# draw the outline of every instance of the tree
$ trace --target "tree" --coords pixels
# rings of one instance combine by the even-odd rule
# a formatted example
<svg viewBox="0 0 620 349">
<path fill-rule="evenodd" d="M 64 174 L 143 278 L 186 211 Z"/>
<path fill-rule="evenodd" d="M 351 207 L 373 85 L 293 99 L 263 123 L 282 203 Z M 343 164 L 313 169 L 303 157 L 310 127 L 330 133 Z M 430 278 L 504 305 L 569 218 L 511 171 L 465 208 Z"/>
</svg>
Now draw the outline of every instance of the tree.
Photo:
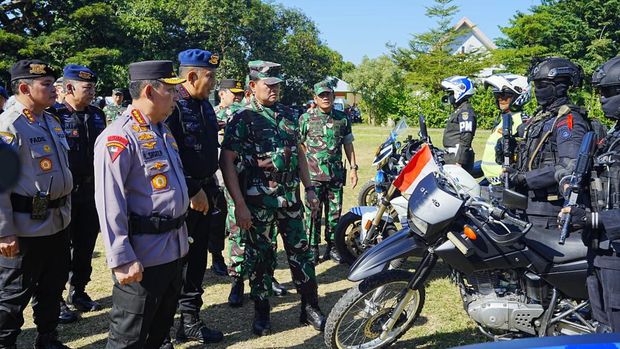
<svg viewBox="0 0 620 349">
<path fill-rule="evenodd" d="M 344 79 L 361 95 L 362 99 L 360 105 L 363 110 L 369 113 L 369 121 L 373 124 L 384 122 L 389 117 L 399 120 L 401 116 L 405 116 L 401 114 L 401 102 L 408 98 L 408 90 L 405 85 L 405 72 L 400 68 L 388 57 L 384 55 L 372 60 L 365 56 L 362 61 L 356 69 L 345 74 Z"/>
</svg>

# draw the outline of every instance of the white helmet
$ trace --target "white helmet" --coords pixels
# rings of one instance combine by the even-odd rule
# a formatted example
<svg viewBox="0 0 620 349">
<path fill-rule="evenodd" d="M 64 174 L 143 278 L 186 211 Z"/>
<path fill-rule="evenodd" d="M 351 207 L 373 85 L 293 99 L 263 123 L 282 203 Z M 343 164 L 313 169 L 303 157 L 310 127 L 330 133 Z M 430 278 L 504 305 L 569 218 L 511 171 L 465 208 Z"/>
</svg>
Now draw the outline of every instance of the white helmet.
<svg viewBox="0 0 620 349">
<path fill-rule="evenodd" d="M 531 98 L 530 91 L 530 85 L 527 77 L 510 73 L 504 73 L 500 74 L 494 74 L 484 80 L 485 88 L 491 85 L 493 93 L 509 92 L 515 94 L 516 98 L 515 97 L 510 105 L 519 108 L 523 107 Z"/>
<path fill-rule="evenodd" d="M 473 81 L 468 78 L 464 76 L 451 76 L 453 77 L 445 78 L 441 83 L 441 85 L 445 90 L 453 92 L 453 97 L 454 101 L 451 103 L 456 104 L 474 94 L 475 90 Z"/>
</svg>

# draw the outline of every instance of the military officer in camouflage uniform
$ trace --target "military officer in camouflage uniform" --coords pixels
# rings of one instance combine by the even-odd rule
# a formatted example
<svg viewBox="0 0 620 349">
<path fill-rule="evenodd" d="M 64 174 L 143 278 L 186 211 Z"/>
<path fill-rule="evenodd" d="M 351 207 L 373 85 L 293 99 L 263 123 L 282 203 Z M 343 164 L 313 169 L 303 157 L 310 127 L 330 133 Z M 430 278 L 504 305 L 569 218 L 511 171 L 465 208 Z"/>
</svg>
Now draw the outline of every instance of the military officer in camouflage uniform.
<svg viewBox="0 0 620 349">
<path fill-rule="evenodd" d="M 159 348 L 167 336 L 172 323 L 182 282 L 183 257 L 188 253 L 188 237 L 185 219 L 190 202 L 177 142 L 164 121 L 174 109 L 177 98 L 176 85 L 185 81 L 175 75 L 171 61 L 147 61 L 129 64 L 130 83 L 129 88 L 133 101 L 124 114 L 107 127 L 97 139 L 95 146 L 95 184 L 98 189 L 95 196 L 108 267 L 112 268 L 114 281 L 107 348 Z"/>
<path fill-rule="evenodd" d="M 224 79 L 220 81 L 218 95 L 220 99 L 220 104 L 215 109 L 218 121 L 221 128 L 225 126 L 236 110 L 237 110 L 244 106 L 242 102 L 244 98 L 244 89 L 241 81 L 232 79 Z"/>
<path fill-rule="evenodd" d="M 309 239 L 314 256 L 314 263 L 318 265 L 321 222 L 321 216 L 324 208 L 326 220 L 325 231 L 325 239 L 328 245 L 322 260 L 332 259 L 340 263 L 340 256 L 334 246 L 334 237 L 335 229 L 341 214 L 343 189 L 346 173 L 342 159 L 342 150 L 344 146 L 345 153 L 350 164 L 352 188 L 356 186 L 358 180 L 352 132 L 350 121 L 345 113 L 333 108 L 335 81 L 327 79 L 314 85 L 314 97 L 317 107 L 302 115 L 299 120 L 301 137 L 301 142 L 305 150 L 310 176 L 320 202 L 317 215 L 313 216 L 309 210 L 306 211 L 306 226 L 309 231 Z"/>
<path fill-rule="evenodd" d="M 21 60 L 11 68 L 11 85 L 16 97 L 15 103 L 0 115 L 0 137 L 17 151 L 22 166 L 19 181 L 11 190 L 0 194 L 0 348 L 16 348 L 15 342 L 24 322 L 23 311 L 31 299 L 37 332 L 34 348 L 67 348 L 57 338 L 56 328 L 58 323 L 59 303 L 69 270 L 70 256 L 68 226 L 71 220 L 71 193 L 73 186 L 73 178 L 69 168 L 68 145 L 62 128 L 57 119 L 44 110 L 54 104 L 56 96 L 53 73 L 48 64 L 38 60 Z"/>
<path fill-rule="evenodd" d="M 122 104 L 124 97 L 123 91 L 119 88 L 115 88 L 112 92 L 112 104 L 108 104 L 102 109 L 106 116 L 106 124 L 110 125 L 109 124 L 117 118 L 124 112 L 126 108 Z"/>
<path fill-rule="evenodd" d="M 255 303 L 255 316 L 253 324 L 253 332 L 258 335 L 265 335 L 271 332 L 269 297 L 272 293 L 273 261 L 276 257 L 272 242 L 272 230 L 276 228 L 283 239 L 294 283 L 302 299 L 300 322 L 312 324 L 318 331 L 324 328 L 325 318 L 319 309 L 316 277 L 311 253 L 304 229 L 303 218 L 304 211 L 299 190 L 299 182 L 303 182 L 306 189 L 306 200 L 316 209 L 318 201 L 310 180 L 304 150 L 300 146 L 298 123 L 292 111 L 277 102 L 282 80 L 279 74 L 280 64 L 263 61 L 253 61 L 249 63 L 250 73 L 250 84 L 253 94 L 249 106 L 235 114 L 226 128 L 220 161 L 226 186 L 235 203 L 235 217 L 237 225 L 243 230 L 243 239 L 245 243 L 245 268 L 250 278 L 251 296 Z M 235 163 L 239 158 L 243 171 L 239 174 Z"/>
</svg>

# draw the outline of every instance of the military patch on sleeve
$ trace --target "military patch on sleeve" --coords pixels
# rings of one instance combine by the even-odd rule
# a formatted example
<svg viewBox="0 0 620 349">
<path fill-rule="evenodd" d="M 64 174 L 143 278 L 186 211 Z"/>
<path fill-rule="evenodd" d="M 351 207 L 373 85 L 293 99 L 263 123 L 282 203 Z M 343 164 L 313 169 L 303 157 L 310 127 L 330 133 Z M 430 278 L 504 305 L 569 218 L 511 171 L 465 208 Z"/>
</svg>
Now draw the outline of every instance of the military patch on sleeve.
<svg viewBox="0 0 620 349">
<path fill-rule="evenodd" d="M 571 138 L 572 136 L 572 132 L 569 128 L 568 126 L 563 126 L 558 129 L 558 133 L 561 140 L 567 140 Z"/>
<path fill-rule="evenodd" d="M 12 145 L 15 139 L 15 135 L 11 133 L 7 132 L 0 132 L 0 139 L 5 143 L 9 145 Z"/>
<path fill-rule="evenodd" d="M 108 136 L 106 146 L 112 162 L 114 162 L 118 157 L 126 148 L 127 144 L 129 143 L 127 139 L 121 136 L 114 135 L 112 136 Z"/>
</svg>

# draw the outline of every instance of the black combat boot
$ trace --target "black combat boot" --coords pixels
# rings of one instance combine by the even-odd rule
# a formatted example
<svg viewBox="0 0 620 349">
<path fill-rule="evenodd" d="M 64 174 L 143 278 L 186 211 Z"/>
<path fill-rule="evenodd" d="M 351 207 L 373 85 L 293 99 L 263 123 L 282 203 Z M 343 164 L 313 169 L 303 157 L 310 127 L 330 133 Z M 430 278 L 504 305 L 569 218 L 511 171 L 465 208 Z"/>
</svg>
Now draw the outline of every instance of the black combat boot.
<svg viewBox="0 0 620 349">
<path fill-rule="evenodd" d="M 342 262 L 341 261 L 341 257 L 335 245 L 332 241 L 327 241 L 327 247 L 323 256 L 323 261 L 332 260 L 338 263 Z"/>
<path fill-rule="evenodd" d="M 37 333 L 34 345 L 34 349 L 71 349 L 65 345 L 57 339 L 58 334 L 55 330 L 48 333 L 41 334 L 43 333 Z"/>
<path fill-rule="evenodd" d="M 227 266 L 226 265 L 222 256 L 213 256 L 212 254 L 212 264 L 211 268 L 213 272 L 217 275 L 222 276 L 228 276 Z"/>
<path fill-rule="evenodd" d="M 96 311 L 101 310 L 101 305 L 97 302 L 93 301 L 87 293 L 83 290 L 71 288 L 67 296 L 66 300 L 67 304 L 74 306 L 78 310 L 83 312 Z"/>
<path fill-rule="evenodd" d="M 230 293 L 228 298 L 228 302 L 229 306 L 234 307 L 240 307 L 243 305 L 244 287 L 244 282 L 242 277 L 234 277 L 232 280 Z"/>
<path fill-rule="evenodd" d="M 273 294 L 279 297 L 286 296 L 284 295 L 288 294 L 288 290 L 285 287 L 278 283 L 276 279 L 274 277 L 272 280 L 272 288 Z"/>
<path fill-rule="evenodd" d="M 223 333 L 220 331 L 209 329 L 200 319 L 199 315 L 196 313 L 181 313 L 180 321 L 176 333 L 176 339 L 177 343 L 189 341 L 197 341 L 201 343 L 217 343 L 223 340 Z"/>
<path fill-rule="evenodd" d="M 313 255 L 313 262 L 316 267 L 320 262 L 320 256 L 319 247 L 318 245 L 314 245 L 312 246 L 311 247 L 311 251 Z"/>
<path fill-rule="evenodd" d="M 253 323 L 253 333 L 259 336 L 269 335 L 271 333 L 270 310 L 270 305 L 268 299 L 262 300 L 255 300 L 255 315 Z"/>
<path fill-rule="evenodd" d="M 319 331 L 323 331 L 325 327 L 326 318 L 321 311 L 318 305 L 318 297 L 315 293 L 315 295 L 307 296 L 302 295 L 301 305 L 300 322 L 301 324 L 313 326 L 315 330 Z"/>
</svg>

